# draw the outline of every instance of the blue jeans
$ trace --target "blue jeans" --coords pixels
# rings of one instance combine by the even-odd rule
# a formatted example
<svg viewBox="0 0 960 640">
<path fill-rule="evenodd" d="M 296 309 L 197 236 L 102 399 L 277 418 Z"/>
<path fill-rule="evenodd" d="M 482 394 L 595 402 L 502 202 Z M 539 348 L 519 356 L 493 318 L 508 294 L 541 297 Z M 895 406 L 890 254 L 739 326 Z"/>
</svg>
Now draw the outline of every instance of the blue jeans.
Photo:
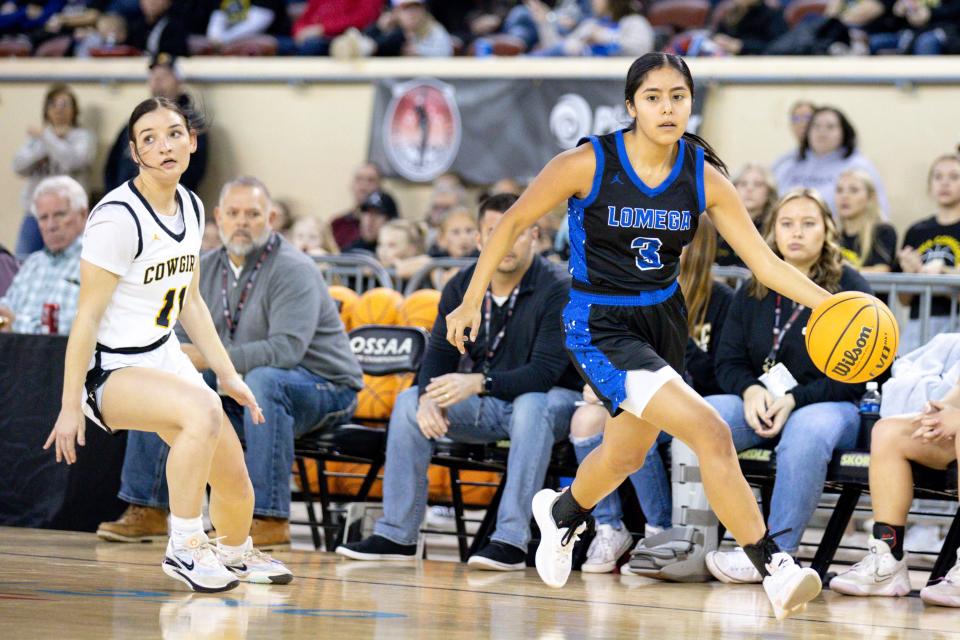
<svg viewBox="0 0 960 640">
<path fill-rule="evenodd" d="M 554 387 L 548 393 L 526 393 L 510 402 L 491 397 L 472 396 L 448 408 L 446 415 L 450 425 L 446 437 L 456 442 L 487 443 L 510 439 L 506 484 L 498 511 L 497 527 L 491 539 L 525 550 L 530 536 L 531 502 L 534 494 L 542 488 L 554 444 L 568 435 L 570 423 L 580 392 Z M 427 505 L 428 491 L 427 471 L 434 449 L 434 442 L 423 435 L 417 423 L 418 390 L 415 386 L 398 395 L 389 424 L 383 492 L 384 515 L 375 525 L 374 533 L 402 545 L 415 545 Z"/>
<path fill-rule="evenodd" d="M 224 409 L 233 425 L 245 442 L 245 460 L 255 494 L 254 515 L 262 517 L 289 518 L 290 502 L 289 480 L 294 456 L 293 439 L 313 431 L 335 427 L 349 420 L 356 406 L 356 390 L 331 383 L 304 368 L 284 369 L 261 366 L 248 372 L 243 378 L 256 397 L 265 417 L 264 424 L 254 425 L 248 412 L 228 398 L 224 399 Z M 132 504 L 167 509 L 169 501 L 165 475 L 165 469 L 168 447 L 155 433 L 129 431 L 121 480 L 120 499 Z M 208 370 L 203 377 L 212 388 L 216 388 L 215 377 Z"/>
<path fill-rule="evenodd" d="M 660 445 L 671 441 L 673 437 L 665 432 L 660 432 L 655 443 L 648 452 L 642 468 L 630 475 L 629 479 L 633 486 L 645 518 L 649 524 L 665 530 L 672 527 L 672 501 L 670 477 L 658 448 Z M 614 491 L 596 505 L 593 514 L 597 524 L 607 524 L 619 529 L 622 524 L 622 505 L 618 492 Z M 602 433 L 573 443 L 578 463 L 582 463 L 588 454 L 601 443 Z"/>
<path fill-rule="evenodd" d="M 787 420 L 778 438 L 773 440 L 759 436 L 745 421 L 743 400 L 735 395 L 715 395 L 706 398 L 730 427 L 737 452 L 776 441 L 776 476 L 773 491 L 768 528 L 772 532 L 788 529 L 792 530 L 777 539 L 780 549 L 791 554 L 796 552 L 805 529 L 819 502 L 829 462 L 835 449 L 851 449 L 856 445 L 860 422 L 858 407 L 853 402 L 825 402 L 808 405 L 793 411 Z"/>
<path fill-rule="evenodd" d="M 539 34 L 537 26 L 528 8 L 520 3 L 511 9 L 504 20 L 502 32 L 518 37 L 525 42 L 527 51 L 532 50 L 535 45 L 539 42 Z"/>
</svg>

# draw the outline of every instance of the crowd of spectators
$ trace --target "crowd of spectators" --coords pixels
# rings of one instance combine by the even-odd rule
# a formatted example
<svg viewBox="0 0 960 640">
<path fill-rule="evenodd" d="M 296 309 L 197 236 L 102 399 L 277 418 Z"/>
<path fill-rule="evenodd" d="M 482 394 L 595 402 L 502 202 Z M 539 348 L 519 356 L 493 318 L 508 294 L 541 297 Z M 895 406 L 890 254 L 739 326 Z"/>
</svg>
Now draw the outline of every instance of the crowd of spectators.
<svg viewBox="0 0 960 640">
<path fill-rule="evenodd" d="M 954 54 L 960 52 L 960 0 L 824 0 L 819 4 L 800 0 L 472 0 L 42 0 L 8 0 L 0 4 L 0 48 L 5 54 L 71 57 L 153 55 L 163 51 L 178 55 L 273 55 L 332 56 L 343 59 L 374 56 L 421 56 L 425 57 L 511 55 L 558 56 L 638 56 L 657 48 L 687 55 L 785 55 Z"/>
</svg>

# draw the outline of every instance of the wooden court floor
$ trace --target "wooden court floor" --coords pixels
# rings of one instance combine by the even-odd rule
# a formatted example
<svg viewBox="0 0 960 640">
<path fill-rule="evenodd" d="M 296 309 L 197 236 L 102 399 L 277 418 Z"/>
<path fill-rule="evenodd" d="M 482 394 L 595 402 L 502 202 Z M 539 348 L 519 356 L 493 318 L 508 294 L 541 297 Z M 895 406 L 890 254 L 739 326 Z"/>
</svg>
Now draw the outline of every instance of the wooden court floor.
<svg viewBox="0 0 960 640">
<path fill-rule="evenodd" d="M 433 561 L 373 564 L 350 562 L 331 554 L 296 551 L 277 553 L 294 571 L 297 579 L 288 586 L 243 585 L 223 595 L 193 595 L 159 571 L 162 545 L 123 545 L 100 542 L 91 534 L 0 528 L 0 639 L 238 639 L 325 638 L 355 640 L 370 638 L 532 638 L 555 640 L 582 638 L 645 638 L 669 640 L 716 638 L 837 639 L 960 638 L 960 610 L 925 607 L 918 598 L 864 600 L 826 593 L 816 599 L 804 614 L 782 623 L 775 621 L 759 586 L 665 584 L 631 576 L 574 574 L 566 588 L 557 591 L 543 585 L 533 569 L 509 574 L 468 571 L 464 564 Z"/>
</svg>

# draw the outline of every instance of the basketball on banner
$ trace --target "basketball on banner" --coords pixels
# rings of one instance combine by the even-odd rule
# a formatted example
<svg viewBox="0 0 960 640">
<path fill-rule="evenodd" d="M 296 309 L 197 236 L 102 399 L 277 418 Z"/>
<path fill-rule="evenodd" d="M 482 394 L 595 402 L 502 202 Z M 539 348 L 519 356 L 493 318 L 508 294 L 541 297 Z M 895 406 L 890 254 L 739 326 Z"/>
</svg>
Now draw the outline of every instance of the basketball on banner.
<svg viewBox="0 0 960 640">
<path fill-rule="evenodd" d="M 461 121 L 452 86 L 435 80 L 424 79 L 401 84 L 395 87 L 383 121 L 383 138 L 385 151 L 389 162 L 398 174 L 411 181 L 423 182 L 432 180 L 448 170 L 456 158 L 460 147 L 461 133 Z"/>
</svg>

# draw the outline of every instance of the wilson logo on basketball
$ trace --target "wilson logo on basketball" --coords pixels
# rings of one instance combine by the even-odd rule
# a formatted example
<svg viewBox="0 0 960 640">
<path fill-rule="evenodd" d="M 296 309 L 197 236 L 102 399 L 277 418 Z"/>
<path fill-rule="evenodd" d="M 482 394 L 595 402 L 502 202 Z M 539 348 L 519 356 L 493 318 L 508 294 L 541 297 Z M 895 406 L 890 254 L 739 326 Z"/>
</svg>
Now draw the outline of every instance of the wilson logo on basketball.
<svg viewBox="0 0 960 640">
<path fill-rule="evenodd" d="M 855 347 L 849 350 L 845 350 L 841 355 L 841 359 L 836 363 L 832 369 L 833 373 L 839 376 L 847 376 L 856 366 L 863 354 L 864 349 L 867 347 L 868 341 L 873 332 L 872 328 L 867 326 L 863 326 L 857 339 Z"/>
<path fill-rule="evenodd" d="M 382 126 L 384 149 L 391 165 L 402 177 L 415 182 L 431 181 L 448 169 L 457 157 L 461 140 L 461 121 L 458 107 L 454 98 L 454 89 L 451 85 L 431 79 L 419 79 L 397 85 L 393 90 L 393 96 L 387 107 Z"/>
</svg>

